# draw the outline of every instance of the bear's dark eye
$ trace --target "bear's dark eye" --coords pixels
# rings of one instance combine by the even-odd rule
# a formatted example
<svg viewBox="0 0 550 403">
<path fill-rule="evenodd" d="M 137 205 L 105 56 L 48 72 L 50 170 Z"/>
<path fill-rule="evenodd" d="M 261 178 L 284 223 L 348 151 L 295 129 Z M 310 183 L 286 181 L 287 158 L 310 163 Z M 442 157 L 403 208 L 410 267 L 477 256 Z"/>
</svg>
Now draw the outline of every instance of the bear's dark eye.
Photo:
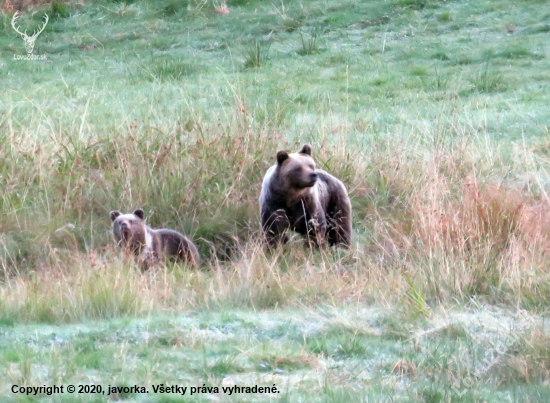
<svg viewBox="0 0 550 403">
<path fill-rule="evenodd" d="M 302 166 L 297 166 L 299 167 L 296 167 L 294 171 L 297 173 L 301 173 L 303 169 Z"/>
<path fill-rule="evenodd" d="M 129 220 L 129 224 L 132 224 L 134 222 L 131 220 Z"/>
</svg>

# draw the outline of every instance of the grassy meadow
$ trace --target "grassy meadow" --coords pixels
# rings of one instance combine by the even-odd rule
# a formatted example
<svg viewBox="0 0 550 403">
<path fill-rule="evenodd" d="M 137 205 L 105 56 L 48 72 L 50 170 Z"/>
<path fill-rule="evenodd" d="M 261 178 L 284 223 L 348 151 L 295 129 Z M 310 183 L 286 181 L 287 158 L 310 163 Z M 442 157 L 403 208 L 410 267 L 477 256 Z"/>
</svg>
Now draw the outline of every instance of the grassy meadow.
<svg viewBox="0 0 550 403">
<path fill-rule="evenodd" d="M 8 402 L 186 402 L 193 401 L 372 402 L 550 402 L 550 329 L 545 320 L 550 302 L 550 4 L 547 0 L 300 0 L 292 1 L 230 0 L 40 1 L 12 0 L 3 3 L 0 26 L 0 400 Z M 344 181 L 354 204 L 352 249 L 309 250 L 297 235 L 287 246 L 267 252 L 260 241 L 258 200 L 263 173 L 274 163 L 277 149 L 298 150 L 305 142 L 312 144 L 316 164 Z M 174 228 L 195 240 L 204 261 L 198 271 L 173 263 L 142 273 L 134 262 L 122 259 L 114 247 L 109 216 L 111 209 L 127 212 L 142 206 L 150 226 Z M 149 394 L 68 394 L 27 396 L 10 392 L 12 385 L 55 385 L 147 386 Z M 190 386 L 278 386 L 277 394 L 154 394 L 151 384 Z M 50 20 L 36 41 L 34 52 L 47 60 L 23 61 L 13 56 L 26 54 L 24 42 L 10 24 L 15 10 L 25 11 L 18 21 L 20 31 L 38 29 L 46 13 Z"/>
</svg>

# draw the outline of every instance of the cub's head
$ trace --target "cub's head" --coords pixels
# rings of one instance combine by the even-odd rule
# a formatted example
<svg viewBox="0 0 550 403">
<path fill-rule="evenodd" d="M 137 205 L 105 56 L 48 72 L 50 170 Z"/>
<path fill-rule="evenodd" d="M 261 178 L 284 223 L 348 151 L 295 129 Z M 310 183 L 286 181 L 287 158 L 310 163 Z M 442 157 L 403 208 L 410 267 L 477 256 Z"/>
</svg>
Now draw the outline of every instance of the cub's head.
<svg viewBox="0 0 550 403">
<path fill-rule="evenodd" d="M 311 155 L 311 146 L 307 144 L 297 153 L 292 153 L 290 154 L 285 151 L 277 151 L 277 168 L 279 172 L 279 176 L 287 189 L 302 189 L 314 186 L 317 180 L 318 176 L 315 170 L 315 162 Z"/>
<path fill-rule="evenodd" d="M 113 231 L 117 244 L 122 247 L 130 247 L 135 248 L 145 244 L 146 240 L 145 236 L 146 232 L 146 225 L 144 219 L 144 210 L 140 208 L 131 213 L 127 214 L 123 214 L 118 211 L 113 211 L 109 213 L 112 221 Z"/>
</svg>

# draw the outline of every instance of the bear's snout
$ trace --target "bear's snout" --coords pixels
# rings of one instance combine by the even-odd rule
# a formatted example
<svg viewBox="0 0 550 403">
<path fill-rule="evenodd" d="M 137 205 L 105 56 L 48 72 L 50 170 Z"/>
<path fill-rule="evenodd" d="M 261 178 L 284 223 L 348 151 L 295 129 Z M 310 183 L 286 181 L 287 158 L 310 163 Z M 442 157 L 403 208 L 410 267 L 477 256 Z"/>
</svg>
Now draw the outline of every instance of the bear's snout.
<svg viewBox="0 0 550 403">
<path fill-rule="evenodd" d="M 311 173 L 310 175 L 309 173 L 310 185 L 311 186 L 313 186 L 316 182 L 318 178 L 318 177 L 317 173 Z"/>
<path fill-rule="evenodd" d="M 119 223 L 119 228 L 122 235 L 122 236 L 126 238 L 127 237 L 130 235 L 131 231 L 129 224 L 126 222 L 123 221 Z"/>
</svg>

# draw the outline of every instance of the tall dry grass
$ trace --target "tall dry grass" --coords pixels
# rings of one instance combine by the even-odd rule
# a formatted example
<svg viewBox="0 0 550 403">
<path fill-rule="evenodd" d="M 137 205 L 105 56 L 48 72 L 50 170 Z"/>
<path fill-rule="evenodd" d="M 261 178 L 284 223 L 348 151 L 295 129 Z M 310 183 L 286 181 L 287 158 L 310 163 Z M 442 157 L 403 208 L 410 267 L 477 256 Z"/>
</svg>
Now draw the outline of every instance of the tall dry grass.
<svg viewBox="0 0 550 403">
<path fill-rule="evenodd" d="M 455 130 L 462 130 L 462 140 L 440 143 L 431 141 L 442 136 L 436 127 L 426 135 L 425 129 L 411 126 L 409 133 L 394 141 L 376 138 L 359 142 L 350 138 L 347 127 L 328 128 L 332 134 L 312 143 L 318 166 L 341 178 L 349 189 L 354 208 L 354 233 L 351 251 L 336 249 L 308 250 L 296 237 L 290 246 L 274 252 L 265 251 L 259 241 L 258 199 L 263 172 L 273 163 L 277 148 L 297 149 L 301 142 L 287 142 L 288 135 L 265 128 L 252 129 L 253 118 L 241 103 L 229 121 L 213 123 L 198 119 L 157 127 L 145 121 L 129 121 L 122 131 L 85 136 L 61 132 L 40 138 L 5 118 L 0 155 L 2 228 L 0 259 L 3 281 L 0 309 L 1 315 L 19 320 L 75 321 L 81 318 L 107 317 L 195 307 L 250 306 L 265 308 L 288 304 L 348 303 L 362 301 L 389 305 L 401 300 L 412 284 L 421 284 L 428 302 L 482 295 L 492 300 L 535 304 L 545 300 L 548 274 L 548 204 L 545 195 L 504 182 L 498 149 L 489 154 L 481 146 L 488 140 L 467 135 L 468 125 L 455 121 Z M 141 274 L 130 262 L 122 262 L 113 248 L 108 212 L 113 209 L 127 211 L 144 206 L 150 226 L 175 228 L 191 236 L 198 245 L 206 264 L 195 273 L 177 266 Z"/>
</svg>

